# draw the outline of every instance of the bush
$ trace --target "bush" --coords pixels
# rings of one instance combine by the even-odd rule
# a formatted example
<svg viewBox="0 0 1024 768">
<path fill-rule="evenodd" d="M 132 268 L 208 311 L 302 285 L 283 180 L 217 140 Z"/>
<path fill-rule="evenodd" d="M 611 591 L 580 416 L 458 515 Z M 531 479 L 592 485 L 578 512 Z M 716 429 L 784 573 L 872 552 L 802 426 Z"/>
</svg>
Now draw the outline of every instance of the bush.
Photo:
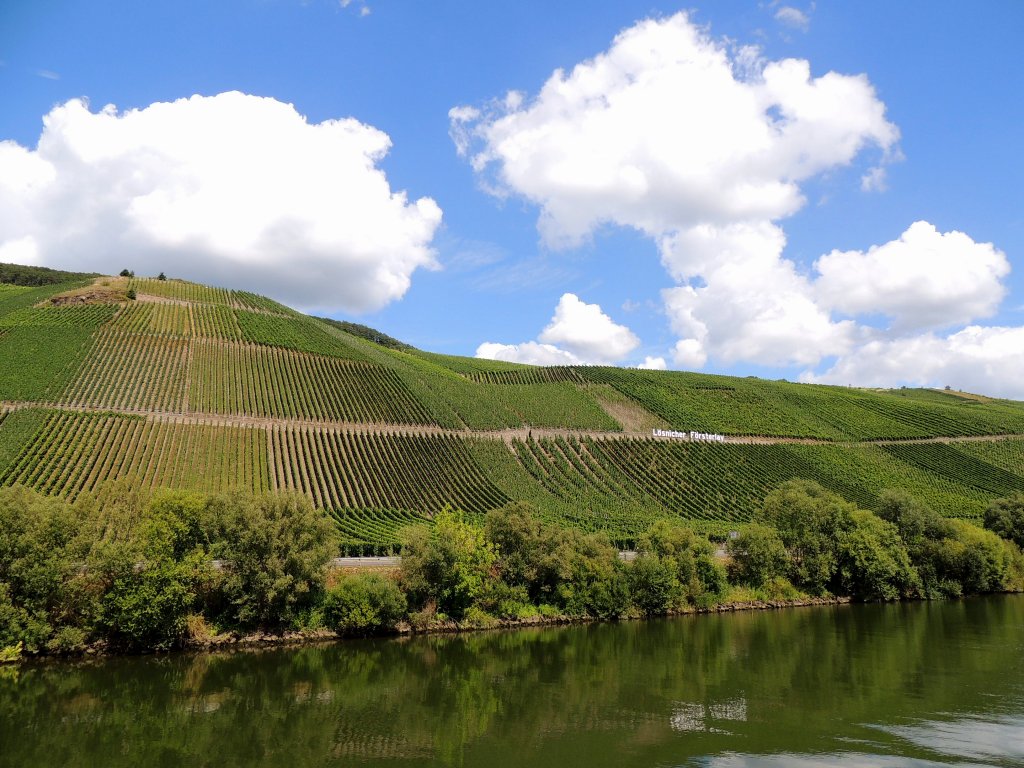
<svg viewBox="0 0 1024 768">
<path fill-rule="evenodd" d="M 222 574 L 219 587 L 224 603 L 217 607 L 225 623 L 242 627 L 270 627 L 290 624 L 302 608 L 316 601 L 323 589 L 325 566 L 335 549 L 333 526 L 325 515 L 315 509 L 306 497 L 296 494 L 256 496 L 244 494 L 215 496 L 206 508 L 205 529 L 210 533 L 212 557 L 228 560 L 230 565 Z"/>
<path fill-rule="evenodd" d="M 691 529 L 661 520 L 655 523 L 638 539 L 637 546 L 639 556 L 632 566 L 640 569 L 630 580 L 634 605 L 646 613 L 662 613 L 692 604 L 701 607 L 710 607 L 724 594 L 727 584 L 725 570 L 715 557 L 715 548 L 707 538 L 694 533 Z M 669 582 L 665 584 L 662 573 L 667 574 Z M 654 610 L 659 603 L 663 603 L 661 610 Z"/>
<path fill-rule="evenodd" d="M 1024 549 L 1024 493 L 1018 492 L 1010 497 L 994 500 L 984 513 L 984 527 L 1005 539 L 1012 541 L 1019 547 Z"/>
<path fill-rule="evenodd" d="M 662 615 L 678 607 L 681 601 L 680 585 L 673 568 L 656 555 L 644 554 L 633 561 L 628 569 L 628 583 L 631 602 L 643 615 Z"/>
<path fill-rule="evenodd" d="M 205 564 L 205 557 L 199 552 L 182 562 L 163 560 L 145 564 L 117 578 L 103 597 L 99 626 L 116 647 L 131 651 L 168 649 L 180 645 L 187 632 L 187 617 L 192 613 L 196 600 L 198 575 Z"/>
<path fill-rule="evenodd" d="M 342 578 L 327 594 L 323 606 L 324 621 L 328 627 L 342 634 L 364 635 L 393 629 L 404 616 L 407 609 L 406 597 L 394 581 L 375 573 L 362 573 Z"/>
<path fill-rule="evenodd" d="M 402 554 L 401 582 L 415 607 L 421 608 L 429 602 L 435 603 L 436 610 L 460 621 L 470 606 L 482 596 L 489 581 L 495 577 L 496 554 L 494 546 L 487 541 L 482 528 L 467 521 L 462 513 L 446 508 L 436 515 L 433 527 L 415 526 L 406 531 Z"/>
<path fill-rule="evenodd" d="M 763 520 L 776 528 L 791 557 L 789 578 L 795 585 L 816 594 L 822 594 L 838 586 L 835 582 L 838 570 L 837 536 L 840 530 L 849 526 L 850 515 L 856 507 L 811 481 L 794 480 L 782 484 L 766 497 L 762 513 Z"/>
<path fill-rule="evenodd" d="M 623 615 L 629 609 L 630 603 L 625 567 L 618 557 L 618 552 L 605 534 L 582 535 L 579 531 L 565 529 L 559 545 L 560 554 L 567 571 L 566 578 L 558 583 L 552 601 L 564 609 L 567 615 L 588 616 L 605 619 L 616 618 Z"/>
<path fill-rule="evenodd" d="M 126 293 L 126 298 L 132 301 L 136 300 L 137 296 L 135 289 L 128 289 Z"/>
<path fill-rule="evenodd" d="M 957 597 L 963 594 L 998 591 L 1015 587 L 1021 582 L 1021 555 L 1018 547 L 989 531 L 964 521 L 944 518 L 902 492 L 888 491 L 882 493 L 880 515 L 896 524 L 921 581 L 921 594 L 926 597 Z M 1001 527 L 1006 507 L 995 501 L 986 514 L 986 522 L 995 527 Z M 1014 501 L 1012 496 L 1009 500 L 1007 507 L 1012 507 Z M 1012 526 L 1012 511 L 1008 515 Z M 1000 530 L 1010 531 L 1009 527 Z"/>
<path fill-rule="evenodd" d="M 919 593 L 921 583 L 895 525 L 882 519 L 868 511 L 856 510 L 850 514 L 847 525 L 838 534 L 839 574 L 842 593 L 861 600 L 892 600 Z"/>
<path fill-rule="evenodd" d="M 737 538 L 729 540 L 727 547 L 731 560 L 729 567 L 730 576 L 735 583 L 745 584 L 755 587 L 760 587 L 788 573 L 790 564 L 789 555 L 781 538 L 775 529 L 761 524 L 753 523 L 742 527 Z"/>
</svg>

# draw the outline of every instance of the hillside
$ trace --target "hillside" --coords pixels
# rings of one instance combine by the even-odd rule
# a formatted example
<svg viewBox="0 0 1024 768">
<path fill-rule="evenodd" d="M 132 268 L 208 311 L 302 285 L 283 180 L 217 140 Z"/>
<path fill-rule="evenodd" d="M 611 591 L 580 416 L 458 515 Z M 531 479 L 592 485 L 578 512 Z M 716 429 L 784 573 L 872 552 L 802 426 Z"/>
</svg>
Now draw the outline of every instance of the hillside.
<svg viewBox="0 0 1024 768">
<path fill-rule="evenodd" d="M 720 535 L 752 514 L 767 491 L 785 478 L 809 478 L 870 509 L 884 488 L 903 487 L 948 516 L 977 517 L 991 499 L 1024 489 L 1024 403 L 946 391 L 910 389 L 874 391 L 702 374 L 593 367 L 535 367 L 434 354 L 414 349 L 369 328 L 308 317 L 259 295 L 171 280 L 60 275 L 62 282 L 32 286 L 31 268 L 18 269 L 19 285 L 0 283 L 0 484 L 22 483 L 52 494 L 74 496 L 112 478 L 130 477 L 146 488 L 300 490 L 335 519 L 350 545 L 369 551 L 391 547 L 400 528 L 411 520 L 426 519 L 447 504 L 478 514 L 517 499 L 532 501 L 547 517 L 589 530 L 605 530 L 624 543 L 656 517 L 680 516 L 702 530 Z M 725 442 L 690 442 L 650 436 L 656 428 L 722 434 Z"/>
</svg>

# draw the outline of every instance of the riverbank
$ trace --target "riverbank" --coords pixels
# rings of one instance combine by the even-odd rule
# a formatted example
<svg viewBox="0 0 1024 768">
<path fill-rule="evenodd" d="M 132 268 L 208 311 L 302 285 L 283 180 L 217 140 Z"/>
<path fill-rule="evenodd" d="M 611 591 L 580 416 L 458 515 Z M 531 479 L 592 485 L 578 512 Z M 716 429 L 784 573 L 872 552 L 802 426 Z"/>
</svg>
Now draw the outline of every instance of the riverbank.
<svg viewBox="0 0 1024 768">
<path fill-rule="evenodd" d="M 128 655 L 163 655 L 179 653 L 214 652 L 227 650 L 307 645 L 342 642 L 370 637 L 391 637 L 456 634 L 599 623 L 613 623 L 694 615 L 702 615 L 752 611 L 779 610 L 789 608 L 848 605 L 853 601 L 848 597 L 822 597 L 804 596 L 799 598 L 772 600 L 739 600 L 726 602 L 708 607 L 691 607 L 654 616 L 628 615 L 612 619 L 604 619 L 587 616 L 535 616 L 519 619 L 494 619 L 488 622 L 478 623 L 444 620 L 435 622 L 425 627 L 415 627 L 408 622 L 401 622 L 393 630 L 370 635 L 342 634 L 328 629 L 302 630 L 277 632 L 225 633 L 186 639 L 180 647 L 173 650 L 149 651 L 127 654 L 112 648 L 105 642 L 97 642 L 75 652 L 34 657 L 25 656 L 0 662 L 10 664 L 31 661 L 59 661 L 89 657 L 108 657 Z"/>
</svg>

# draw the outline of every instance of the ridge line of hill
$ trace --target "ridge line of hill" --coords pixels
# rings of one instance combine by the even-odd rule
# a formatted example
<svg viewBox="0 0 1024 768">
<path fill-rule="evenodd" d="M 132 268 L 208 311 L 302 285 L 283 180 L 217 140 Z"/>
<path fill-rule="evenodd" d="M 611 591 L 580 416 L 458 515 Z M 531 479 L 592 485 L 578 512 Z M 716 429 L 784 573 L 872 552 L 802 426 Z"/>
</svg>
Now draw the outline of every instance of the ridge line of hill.
<svg viewBox="0 0 1024 768">
<path fill-rule="evenodd" d="M 599 440 L 624 440 L 653 437 L 649 431 L 615 431 L 538 427 L 521 427 L 490 430 L 453 429 L 435 425 L 339 421 L 261 417 L 238 414 L 224 414 L 168 411 L 151 409 L 132 409 L 60 403 L 25 401 L 0 401 L 0 413 L 29 409 L 124 416 L 142 418 L 148 421 L 189 425 L 259 428 L 275 428 L 294 427 L 306 429 L 321 429 L 354 434 L 443 435 L 501 440 L 507 444 L 517 439 L 584 437 Z M 999 434 L 849 441 L 750 435 L 739 436 L 723 435 L 720 441 L 729 444 L 764 445 L 829 445 L 838 446 L 972 442 L 995 442 L 1003 440 L 1024 438 L 1022 433 Z M 679 438 L 661 438 L 665 442 L 689 442 Z"/>
</svg>

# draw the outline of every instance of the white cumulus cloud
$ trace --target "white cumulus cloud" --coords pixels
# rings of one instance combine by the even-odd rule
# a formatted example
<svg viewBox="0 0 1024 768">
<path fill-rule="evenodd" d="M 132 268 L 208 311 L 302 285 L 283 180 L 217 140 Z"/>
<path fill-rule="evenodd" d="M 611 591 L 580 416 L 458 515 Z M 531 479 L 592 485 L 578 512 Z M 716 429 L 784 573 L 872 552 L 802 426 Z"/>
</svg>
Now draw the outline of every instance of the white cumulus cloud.
<svg viewBox="0 0 1024 768">
<path fill-rule="evenodd" d="M 793 6 L 782 6 L 777 9 L 774 15 L 774 18 L 787 26 L 806 31 L 808 30 L 810 23 L 810 18 L 808 14 Z"/>
<path fill-rule="evenodd" d="M 989 243 L 977 243 L 964 233 L 956 231 L 941 233 L 929 222 L 919 221 L 914 223 L 896 240 L 861 251 L 833 251 L 814 262 L 818 276 L 815 286 L 820 303 L 849 315 L 880 313 L 892 318 L 896 330 L 951 327 L 995 314 L 1006 292 L 1002 280 L 1010 273 L 1010 265 L 1004 253 Z"/>
<path fill-rule="evenodd" d="M 714 39 L 682 15 L 642 21 L 618 34 L 608 50 L 566 71 L 556 70 L 533 98 L 517 93 L 482 107 L 456 107 L 449 113 L 456 149 L 471 162 L 486 190 L 498 196 L 518 195 L 538 205 L 541 237 L 551 247 L 575 247 L 607 223 L 633 228 L 652 238 L 677 286 L 664 292 L 669 319 L 681 337 L 675 351 L 676 363 L 703 363 L 710 358 L 778 364 L 812 364 L 848 349 L 854 335 L 853 323 L 835 320 L 815 302 L 809 279 L 781 255 L 786 237 L 777 223 L 803 206 L 802 182 L 828 170 L 852 164 L 866 148 L 875 147 L 875 168 L 898 155 L 898 129 L 885 118 L 885 108 L 866 77 L 829 72 L 815 77 L 807 60 L 764 61 L 756 48 L 736 49 Z"/>
<path fill-rule="evenodd" d="M 0 142 L 0 253 L 20 255 L 21 260 L 62 268 L 110 273 L 128 267 L 144 275 L 156 272 L 265 293 L 308 310 L 372 311 L 404 296 L 416 268 L 436 266 L 430 245 L 443 213 L 427 196 L 411 202 L 404 191 L 393 191 L 378 164 L 391 148 L 389 136 L 352 118 L 310 123 L 289 104 L 231 91 L 210 97 L 198 96 L 121 112 L 111 105 L 93 113 L 84 100 L 70 100 L 47 113 L 37 148 L 29 149 L 10 141 Z"/>
<path fill-rule="evenodd" d="M 663 357 L 657 356 L 646 356 L 644 362 L 636 366 L 638 369 L 651 370 L 667 370 L 667 365 L 666 361 Z"/>
<path fill-rule="evenodd" d="M 596 304 L 587 304 L 570 292 L 561 297 L 550 322 L 539 335 L 538 340 L 517 344 L 482 343 L 476 351 L 476 357 L 527 363 L 538 365 L 592 364 L 612 364 L 621 361 L 639 346 L 640 341 L 627 327 L 617 324 Z"/>
<path fill-rule="evenodd" d="M 804 380 L 830 384 L 887 387 L 903 384 L 918 386 L 950 386 L 956 389 L 996 396 L 1024 399 L 1024 327 L 985 327 L 973 325 L 945 336 L 928 333 L 893 339 L 880 339 L 868 342 L 840 360 L 822 375 L 805 374 Z"/>
<path fill-rule="evenodd" d="M 584 362 L 571 353 L 552 345 L 535 342 L 526 342 L 518 344 L 505 344 L 486 342 L 479 346 L 475 354 L 476 358 L 496 360 L 542 366 L 571 365 L 578 365 Z"/>
</svg>

